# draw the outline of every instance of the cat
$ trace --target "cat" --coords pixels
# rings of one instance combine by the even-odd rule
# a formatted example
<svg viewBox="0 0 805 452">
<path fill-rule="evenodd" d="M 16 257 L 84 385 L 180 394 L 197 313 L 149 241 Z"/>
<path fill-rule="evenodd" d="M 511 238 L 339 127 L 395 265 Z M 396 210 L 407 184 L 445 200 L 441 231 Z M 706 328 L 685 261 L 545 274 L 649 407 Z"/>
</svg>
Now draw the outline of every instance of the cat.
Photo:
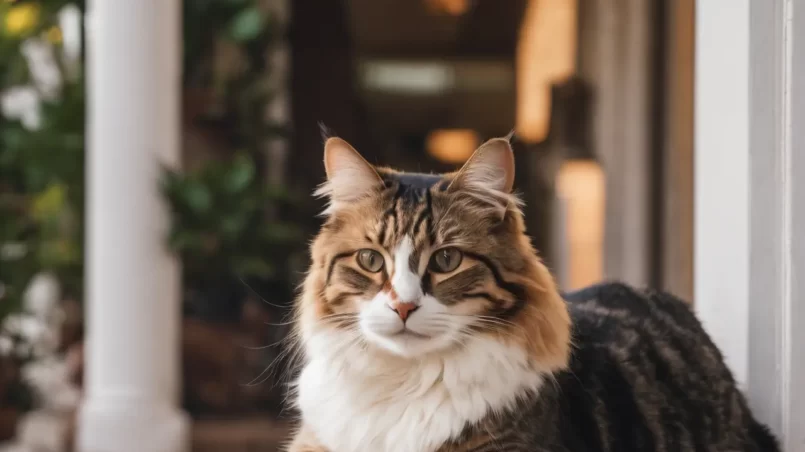
<svg viewBox="0 0 805 452">
<path fill-rule="evenodd" d="M 327 180 L 316 193 L 328 197 L 325 222 L 311 246 L 312 262 L 296 306 L 295 332 L 302 354 L 302 368 L 295 382 L 293 400 L 301 415 L 300 427 L 286 449 L 291 452 L 674 451 L 778 451 L 777 439 L 752 416 L 719 352 L 686 304 L 666 293 L 641 291 L 613 282 L 563 296 L 525 234 L 519 199 L 513 193 L 514 158 L 508 138 L 493 139 L 481 145 L 458 172 L 440 175 L 406 173 L 373 166 L 343 139 L 332 137 L 325 142 L 324 160 Z"/>
</svg>

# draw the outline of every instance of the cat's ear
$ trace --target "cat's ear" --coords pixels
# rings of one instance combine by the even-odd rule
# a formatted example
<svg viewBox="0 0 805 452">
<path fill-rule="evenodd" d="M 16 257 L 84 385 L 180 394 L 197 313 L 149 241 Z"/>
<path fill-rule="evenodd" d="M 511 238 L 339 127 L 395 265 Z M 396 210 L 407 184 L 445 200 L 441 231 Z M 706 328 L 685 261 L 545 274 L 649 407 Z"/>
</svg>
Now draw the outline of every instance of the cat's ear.
<svg viewBox="0 0 805 452">
<path fill-rule="evenodd" d="M 330 213 L 343 205 L 357 201 L 372 193 L 382 186 L 383 182 L 379 175 L 372 165 L 367 162 L 351 145 L 341 138 L 334 137 L 326 139 L 324 153 L 324 162 L 327 180 L 316 192 L 317 196 L 329 196 L 329 205 L 325 213 Z"/>
<path fill-rule="evenodd" d="M 517 206 L 520 202 L 516 196 L 512 194 L 515 172 L 513 152 L 508 138 L 494 138 L 481 145 L 458 172 L 447 190 L 465 194 L 474 198 L 493 210 L 495 214 L 502 218 L 511 205 Z"/>
<path fill-rule="evenodd" d="M 511 194 L 514 180 L 514 159 L 512 149 L 507 138 L 495 138 L 486 142 L 479 147 L 456 175 L 448 189 L 465 192 L 495 207 L 506 209 L 509 203 L 517 199 Z"/>
</svg>

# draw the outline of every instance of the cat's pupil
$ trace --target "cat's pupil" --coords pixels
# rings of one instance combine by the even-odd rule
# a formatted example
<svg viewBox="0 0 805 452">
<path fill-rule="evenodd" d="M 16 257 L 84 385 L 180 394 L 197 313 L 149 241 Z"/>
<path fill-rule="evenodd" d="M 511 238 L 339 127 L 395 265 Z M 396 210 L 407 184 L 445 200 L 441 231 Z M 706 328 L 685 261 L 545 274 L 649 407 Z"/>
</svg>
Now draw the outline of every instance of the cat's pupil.
<svg viewBox="0 0 805 452">
<path fill-rule="evenodd" d="M 436 252 L 433 257 L 430 266 L 431 270 L 442 273 L 446 273 L 455 270 L 461 262 L 462 256 L 461 252 L 454 248 L 446 248 Z"/>
</svg>

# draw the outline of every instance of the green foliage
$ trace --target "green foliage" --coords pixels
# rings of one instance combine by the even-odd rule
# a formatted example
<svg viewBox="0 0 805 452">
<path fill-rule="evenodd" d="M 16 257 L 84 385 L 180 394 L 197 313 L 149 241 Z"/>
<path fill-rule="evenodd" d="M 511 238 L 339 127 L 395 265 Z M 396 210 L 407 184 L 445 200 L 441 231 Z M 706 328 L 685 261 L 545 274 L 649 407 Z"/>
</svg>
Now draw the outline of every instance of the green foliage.
<svg viewBox="0 0 805 452">
<path fill-rule="evenodd" d="M 162 189 L 170 203 L 173 221 L 169 238 L 169 246 L 181 255 L 187 282 L 191 285 L 222 279 L 231 281 L 250 280 L 267 280 L 287 277 L 282 271 L 282 263 L 276 258 L 298 248 L 303 238 L 300 230 L 292 224 L 280 221 L 271 221 L 272 211 L 279 203 L 292 203 L 292 197 L 280 190 L 268 190 L 258 178 L 254 162 L 248 154 L 240 153 L 230 162 L 206 166 L 196 171 L 184 173 L 166 171 Z"/>
<path fill-rule="evenodd" d="M 272 94 L 266 79 L 270 69 L 266 51 L 279 30 L 259 0 L 187 0 L 183 2 L 184 35 L 183 76 L 185 92 L 204 92 L 203 111 L 190 118 L 221 137 L 229 150 L 240 150 L 234 158 L 210 161 L 187 173 L 165 172 L 161 188 L 172 210 L 172 227 L 165 243 L 182 258 L 186 302 L 204 305 L 196 310 L 215 313 L 229 303 L 233 309 L 243 297 L 245 284 L 263 291 L 267 286 L 289 298 L 297 277 L 290 263 L 304 247 L 299 222 L 299 201 L 280 187 L 267 188 L 262 171 L 266 167 L 262 152 L 266 139 L 284 134 L 284 126 L 265 121 L 264 109 Z M 34 128 L 20 120 L 0 115 L 0 322 L 7 313 L 19 310 L 23 291 L 34 274 L 48 269 L 58 277 L 66 296 L 79 300 L 83 298 L 85 94 L 81 59 L 76 70 L 57 60 L 63 83 L 57 98 L 40 98 L 40 125 Z M 21 49 L 26 40 L 37 36 L 49 40 L 60 55 L 61 39 L 57 15 L 65 5 L 74 5 L 84 12 L 84 0 L 0 0 L 0 93 L 17 86 L 33 84 L 32 75 Z"/>
<path fill-rule="evenodd" d="M 186 172 L 164 171 L 160 187 L 171 211 L 171 226 L 165 244 L 182 259 L 184 313 L 215 321 L 238 321 L 241 317 L 241 307 L 250 291 L 269 298 L 272 307 L 289 305 L 305 259 L 304 237 L 311 231 L 303 230 L 313 216 L 300 207 L 307 204 L 282 187 L 268 187 L 264 176 L 269 165 L 263 152 L 268 139 L 282 138 L 285 126 L 265 121 L 266 104 L 271 98 L 268 50 L 277 34 L 282 32 L 273 17 L 261 8 L 261 0 L 185 0 L 183 4 L 184 24 L 183 80 L 185 100 L 184 126 L 203 129 L 220 154 Z M 20 310 L 23 292 L 37 272 L 49 271 L 59 279 L 65 298 L 83 299 L 85 89 L 82 75 L 83 59 L 68 62 L 56 60 L 63 84 L 56 96 L 39 96 L 39 120 L 37 125 L 0 113 L 0 328 L 14 318 L 6 315 Z M 0 94 L 16 86 L 37 86 L 22 50 L 29 38 L 44 38 L 53 44 L 56 55 L 61 56 L 61 38 L 56 16 L 64 5 L 75 5 L 84 10 L 83 0 L 0 0 Z M 0 405 L 25 410 L 32 408 L 31 388 L 19 377 L 0 388 Z M 15 342 L 12 364 L 18 367 L 36 357 L 15 346 L 26 338 L 3 332 Z M 267 366 L 275 355 L 265 354 Z"/>
<path fill-rule="evenodd" d="M 0 282 L 2 286 L 0 297 L 0 319 L 20 306 L 22 292 L 32 276 L 39 271 L 53 271 L 61 280 L 66 296 L 80 297 L 83 278 L 83 216 L 84 194 L 83 187 L 84 159 L 84 87 L 80 73 L 68 78 L 61 59 L 56 58 L 61 70 L 62 86 L 57 99 L 40 98 L 40 125 L 35 128 L 26 127 L 19 119 L 0 117 Z M 46 37 L 53 44 L 55 55 L 61 52 L 57 13 L 67 3 L 82 7 L 84 2 L 54 1 L 45 2 L 7 2 L 0 4 L 0 22 L 4 25 L 0 40 L 0 92 L 15 86 L 35 86 L 20 48 L 24 40 L 34 37 Z"/>
<path fill-rule="evenodd" d="M 261 33 L 265 26 L 265 17 L 258 7 L 251 7 L 238 13 L 234 18 L 230 28 L 230 35 L 235 41 L 242 42 L 246 42 L 257 38 Z"/>
<path fill-rule="evenodd" d="M 272 95 L 268 74 L 270 67 L 267 51 L 278 34 L 282 32 L 268 12 L 260 7 L 260 2 L 255 0 L 196 0 L 183 2 L 185 31 L 184 52 L 184 74 L 185 88 L 199 88 L 213 95 L 201 117 L 212 128 L 226 129 L 231 147 L 256 153 L 268 137 L 286 135 L 285 125 L 268 123 L 265 118 L 265 107 Z"/>
<path fill-rule="evenodd" d="M 224 130 L 229 146 L 244 150 L 230 163 L 209 162 L 197 171 L 186 174 L 168 173 L 164 189 L 175 214 L 169 245 L 182 255 L 189 285 L 207 275 L 228 275 L 233 278 L 278 278 L 277 263 L 267 257 L 283 254 L 275 251 L 289 243 L 298 248 L 297 230 L 279 221 L 268 221 L 283 197 L 266 190 L 255 163 L 266 138 L 283 130 L 276 125 L 266 123 L 262 114 L 270 95 L 266 83 L 266 50 L 273 39 L 270 15 L 254 0 L 196 0 L 183 2 L 184 36 L 184 87 L 214 94 L 200 118 L 211 129 Z M 47 269 L 55 272 L 73 297 L 82 297 L 84 179 L 84 86 L 80 75 L 66 83 L 58 100 L 41 102 L 41 127 L 31 131 L 19 121 L 0 117 L 0 246 L 11 244 L 12 257 L 0 262 L 0 276 L 5 292 L 0 312 L 18 309 L 21 292 L 33 273 Z M 69 4 L 84 9 L 84 2 L 71 0 L 21 1 L 0 3 L 0 90 L 31 83 L 31 75 L 21 51 L 22 42 L 34 36 L 54 37 L 60 9 Z M 221 49 L 225 47 L 238 64 L 221 64 Z"/>
<path fill-rule="evenodd" d="M 273 19 L 257 0 L 196 0 L 183 2 L 184 27 L 184 84 L 186 89 L 202 91 L 208 98 L 195 120 L 209 130 L 216 131 L 228 146 L 239 151 L 230 161 L 210 163 L 196 170 L 182 173 L 166 172 L 162 188 L 170 202 L 173 214 L 169 246 L 182 257 L 187 310 L 221 320 L 226 320 L 237 313 L 249 286 L 260 292 L 270 290 L 278 296 L 290 298 L 298 275 L 290 263 L 304 246 L 298 220 L 300 202 L 280 187 L 268 188 L 260 170 L 266 167 L 262 153 L 267 139 L 285 134 L 283 125 L 267 123 L 264 110 L 270 98 L 268 50 L 280 29 L 274 25 Z"/>
<path fill-rule="evenodd" d="M 58 12 L 67 4 L 83 8 L 83 1 L 51 0 L 45 2 L 23 1 L 7 1 L 0 3 L 0 94 L 17 87 L 38 88 L 22 50 L 23 43 L 33 37 L 53 45 L 54 62 L 60 74 L 61 87 L 54 98 L 37 91 L 39 123 L 34 128 L 19 118 L 0 115 L 0 321 L 21 308 L 23 292 L 34 275 L 42 271 L 52 271 L 59 279 L 65 296 L 79 299 L 82 294 L 83 273 L 84 139 L 84 86 L 80 70 L 69 72 L 62 57 L 61 31 L 58 27 Z M 0 404 L 26 410 L 32 408 L 31 387 L 18 377 L 0 390 Z M 20 366 L 32 359 L 31 352 L 23 355 L 16 351 L 13 357 L 5 357 Z M 28 342 L 3 328 L 3 336 L 15 343 Z"/>
</svg>

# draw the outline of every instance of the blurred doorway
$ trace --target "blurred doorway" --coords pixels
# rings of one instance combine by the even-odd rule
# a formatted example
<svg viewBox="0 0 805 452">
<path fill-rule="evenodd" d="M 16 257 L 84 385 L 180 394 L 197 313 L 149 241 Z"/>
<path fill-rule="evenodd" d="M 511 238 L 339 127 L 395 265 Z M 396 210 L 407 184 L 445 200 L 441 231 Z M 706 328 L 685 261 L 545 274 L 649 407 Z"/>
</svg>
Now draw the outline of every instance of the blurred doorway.
<svg viewBox="0 0 805 452">
<path fill-rule="evenodd" d="M 518 129 L 515 149 L 518 167 L 516 187 L 525 198 L 528 229 L 533 241 L 566 289 L 605 278 L 669 289 L 689 299 L 692 294 L 692 56 L 693 0 L 510 0 L 346 0 L 327 2 L 295 0 L 292 24 L 294 151 L 299 183 L 311 188 L 323 179 L 318 121 L 322 121 L 353 144 L 371 161 L 410 171 L 445 171 L 461 165 L 480 141 Z M 598 188 L 558 194 L 557 183 L 566 162 L 575 158 L 593 160 L 599 168 L 564 186 Z M 569 199 L 587 199 L 587 208 L 567 206 Z M 586 212 L 587 220 L 574 220 L 569 212 Z"/>
</svg>

